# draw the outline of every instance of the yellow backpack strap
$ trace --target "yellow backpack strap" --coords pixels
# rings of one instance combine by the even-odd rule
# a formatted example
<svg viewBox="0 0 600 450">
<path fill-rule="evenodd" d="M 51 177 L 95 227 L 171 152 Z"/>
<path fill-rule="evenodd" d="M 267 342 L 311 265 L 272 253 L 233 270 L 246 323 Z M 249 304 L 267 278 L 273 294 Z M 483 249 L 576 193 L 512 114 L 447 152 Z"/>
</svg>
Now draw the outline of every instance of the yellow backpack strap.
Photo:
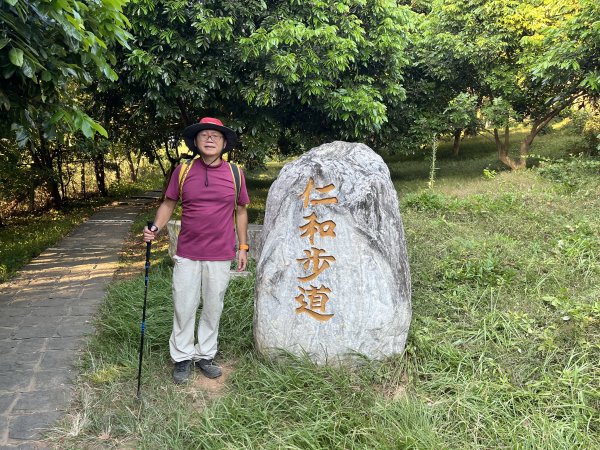
<svg viewBox="0 0 600 450">
<path fill-rule="evenodd" d="M 181 164 L 182 166 L 179 173 L 179 178 L 178 182 L 179 190 L 179 197 L 182 201 L 182 195 L 183 185 L 188 174 L 195 160 L 196 159 L 185 159 Z"/>
</svg>

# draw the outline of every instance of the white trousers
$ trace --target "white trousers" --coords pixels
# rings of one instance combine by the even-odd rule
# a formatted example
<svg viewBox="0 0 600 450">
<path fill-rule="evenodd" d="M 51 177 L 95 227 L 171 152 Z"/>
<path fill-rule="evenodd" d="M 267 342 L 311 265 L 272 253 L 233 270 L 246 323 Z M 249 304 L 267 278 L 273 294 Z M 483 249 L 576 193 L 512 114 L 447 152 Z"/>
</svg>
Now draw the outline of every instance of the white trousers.
<svg viewBox="0 0 600 450">
<path fill-rule="evenodd" d="M 231 261 L 196 261 L 176 256 L 174 260 L 175 264 L 173 272 L 173 291 L 174 309 L 173 328 L 169 343 L 171 359 L 175 362 L 186 360 L 213 359 L 217 352 L 217 341 L 220 317 L 223 309 L 223 301 L 230 277 Z M 197 311 L 202 297 L 203 304 L 197 328 L 197 342 L 194 346 L 194 335 Z"/>
</svg>

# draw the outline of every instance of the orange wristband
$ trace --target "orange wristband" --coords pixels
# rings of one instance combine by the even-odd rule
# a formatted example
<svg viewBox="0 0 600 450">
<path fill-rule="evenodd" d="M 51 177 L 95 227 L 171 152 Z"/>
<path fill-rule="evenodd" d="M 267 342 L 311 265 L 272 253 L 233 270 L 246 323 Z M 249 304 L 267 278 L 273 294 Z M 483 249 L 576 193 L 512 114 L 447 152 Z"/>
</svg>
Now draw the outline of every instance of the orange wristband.
<svg viewBox="0 0 600 450">
<path fill-rule="evenodd" d="M 249 249 L 249 245 L 245 244 L 240 244 L 239 246 L 239 250 L 244 250 L 248 251 Z"/>
</svg>

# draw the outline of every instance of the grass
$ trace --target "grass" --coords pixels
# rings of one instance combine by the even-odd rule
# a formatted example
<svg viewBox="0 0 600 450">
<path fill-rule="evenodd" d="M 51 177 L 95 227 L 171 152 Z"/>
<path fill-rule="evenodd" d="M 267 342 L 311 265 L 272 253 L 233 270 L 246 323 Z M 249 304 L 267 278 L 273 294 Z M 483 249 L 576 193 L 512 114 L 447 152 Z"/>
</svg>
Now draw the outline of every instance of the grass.
<svg viewBox="0 0 600 450">
<path fill-rule="evenodd" d="M 448 188 L 462 190 L 465 180 L 473 181 L 477 179 L 483 181 L 484 169 L 493 174 L 508 171 L 506 167 L 498 160 L 495 145 L 491 136 L 487 133 L 474 137 L 467 137 L 462 141 L 458 158 L 452 156 L 452 147 L 450 142 L 440 142 L 436 158 L 436 187 L 444 191 Z M 430 158 L 430 149 L 425 149 L 419 153 L 409 157 L 398 154 L 384 156 L 396 188 L 400 195 L 405 192 L 415 192 L 428 186 L 423 181 L 428 179 L 430 165 L 423 162 L 424 158 Z M 546 134 L 537 136 L 532 145 L 530 153 L 529 165 L 539 165 L 539 158 L 560 159 L 579 152 L 584 148 L 581 137 L 574 135 L 571 128 L 560 122 L 557 127 Z M 511 144 L 509 154 L 514 157 L 518 154 L 519 143 L 526 135 L 526 129 L 521 127 L 511 131 Z M 469 187 L 476 193 L 479 185 L 469 183 Z"/>
<path fill-rule="evenodd" d="M 229 289 L 221 324 L 219 360 L 234 369 L 218 395 L 199 384 L 201 376 L 183 388 L 172 385 L 167 342 L 171 328 L 170 264 L 163 251 L 156 255 L 151 268 L 142 400 L 135 400 L 139 327 L 144 288 L 142 275 L 114 284 L 97 322 L 98 330 L 83 358 L 76 400 L 63 424 L 50 437 L 60 448 L 237 449 L 487 449 L 491 448 L 572 449 L 600 448 L 600 222 L 600 162 L 578 158 L 555 163 L 541 162 L 538 168 L 514 173 L 490 168 L 495 156 L 482 142 L 464 150 L 461 162 L 446 157 L 447 145 L 440 145 L 436 190 L 427 189 L 429 162 L 388 158 L 400 199 L 410 257 L 413 286 L 413 319 L 405 354 L 350 369 L 317 366 L 303 359 L 289 356 L 279 360 L 263 359 L 254 352 L 252 338 L 253 278 L 235 279 Z M 539 155 L 565 157 L 579 141 L 557 132 L 550 148 L 538 148 Z M 268 189 L 258 174 L 248 174 L 250 189 Z"/>
<path fill-rule="evenodd" d="M 284 165 L 286 161 L 273 161 L 267 163 L 265 169 L 258 170 L 245 173 L 248 193 L 251 200 L 248 210 L 249 222 L 259 224 L 263 223 L 268 191 L 272 183 L 276 178 L 279 172 Z"/>
</svg>

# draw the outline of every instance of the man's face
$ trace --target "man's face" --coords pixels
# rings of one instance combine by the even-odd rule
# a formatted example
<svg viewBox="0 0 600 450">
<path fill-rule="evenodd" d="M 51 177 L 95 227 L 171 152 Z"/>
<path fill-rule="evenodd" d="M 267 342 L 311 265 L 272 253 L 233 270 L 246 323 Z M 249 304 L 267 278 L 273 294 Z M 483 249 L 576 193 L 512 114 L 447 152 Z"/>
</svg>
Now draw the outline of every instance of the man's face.
<svg viewBox="0 0 600 450">
<path fill-rule="evenodd" d="M 222 133 L 218 131 L 214 130 L 203 130 L 196 135 L 196 145 L 202 155 L 209 158 L 213 157 L 217 157 L 225 146 L 226 142 Z"/>
</svg>

